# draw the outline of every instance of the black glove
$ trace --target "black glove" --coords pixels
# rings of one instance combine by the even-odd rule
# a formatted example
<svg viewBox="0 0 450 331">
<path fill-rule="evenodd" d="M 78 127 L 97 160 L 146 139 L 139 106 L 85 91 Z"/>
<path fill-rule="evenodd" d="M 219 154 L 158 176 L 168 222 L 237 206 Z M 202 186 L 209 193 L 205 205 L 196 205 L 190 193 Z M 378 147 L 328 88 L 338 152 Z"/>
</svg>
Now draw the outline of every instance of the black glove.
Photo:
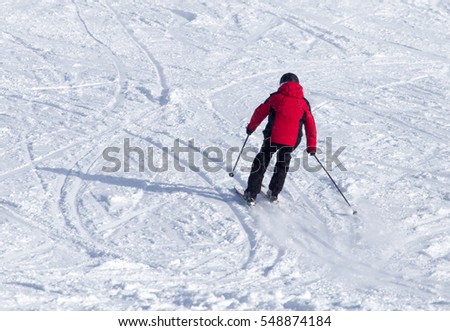
<svg viewBox="0 0 450 331">
<path fill-rule="evenodd" d="M 254 131 L 249 129 L 249 128 L 247 125 L 246 131 L 247 135 L 251 135 Z"/>
<path fill-rule="evenodd" d="M 307 153 L 308 152 L 310 156 L 315 156 L 316 152 L 316 147 L 308 147 L 307 149 Z"/>
</svg>

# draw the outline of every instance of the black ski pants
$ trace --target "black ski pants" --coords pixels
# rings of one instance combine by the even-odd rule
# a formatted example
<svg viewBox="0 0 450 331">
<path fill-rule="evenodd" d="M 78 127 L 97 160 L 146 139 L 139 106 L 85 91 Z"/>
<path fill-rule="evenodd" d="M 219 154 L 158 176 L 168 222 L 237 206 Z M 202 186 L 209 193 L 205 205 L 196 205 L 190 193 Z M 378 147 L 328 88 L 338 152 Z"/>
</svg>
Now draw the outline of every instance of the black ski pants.
<svg viewBox="0 0 450 331">
<path fill-rule="evenodd" d="M 295 147 L 271 143 L 270 139 L 265 139 L 259 152 L 256 156 L 253 162 L 250 175 L 248 179 L 248 185 L 247 190 L 254 198 L 261 190 L 262 182 L 266 171 L 270 163 L 271 157 L 277 152 L 277 160 L 269 186 L 270 191 L 271 190 L 273 195 L 278 195 L 282 189 L 288 172 L 291 159 L 291 154 L 295 148 Z"/>
</svg>

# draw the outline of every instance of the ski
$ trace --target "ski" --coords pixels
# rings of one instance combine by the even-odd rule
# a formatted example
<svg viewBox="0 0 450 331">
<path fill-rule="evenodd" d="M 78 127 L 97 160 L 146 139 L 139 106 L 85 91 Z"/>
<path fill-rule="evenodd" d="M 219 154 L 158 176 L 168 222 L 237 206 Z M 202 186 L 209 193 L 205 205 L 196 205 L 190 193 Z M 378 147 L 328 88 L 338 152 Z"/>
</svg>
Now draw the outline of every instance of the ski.
<svg viewBox="0 0 450 331">
<path fill-rule="evenodd" d="M 273 200 L 271 196 L 268 191 L 268 188 L 263 184 L 261 188 L 261 192 L 263 196 L 273 204 L 276 205 L 278 205 L 279 201 L 277 198 L 277 200 Z"/>
<path fill-rule="evenodd" d="M 256 201 L 249 202 L 245 197 L 244 190 L 240 185 L 235 185 L 234 188 L 235 192 L 243 199 L 246 204 L 250 206 L 254 206 L 256 205 Z M 273 200 L 268 192 L 268 190 L 263 184 L 260 194 L 261 194 L 271 203 L 275 205 L 278 205 L 279 201 L 277 200 Z"/>
<path fill-rule="evenodd" d="M 247 205 L 251 206 L 255 206 L 256 204 L 256 202 L 255 201 L 249 202 L 245 197 L 244 190 L 241 186 L 237 185 L 235 185 L 234 188 L 235 191 Z"/>
</svg>

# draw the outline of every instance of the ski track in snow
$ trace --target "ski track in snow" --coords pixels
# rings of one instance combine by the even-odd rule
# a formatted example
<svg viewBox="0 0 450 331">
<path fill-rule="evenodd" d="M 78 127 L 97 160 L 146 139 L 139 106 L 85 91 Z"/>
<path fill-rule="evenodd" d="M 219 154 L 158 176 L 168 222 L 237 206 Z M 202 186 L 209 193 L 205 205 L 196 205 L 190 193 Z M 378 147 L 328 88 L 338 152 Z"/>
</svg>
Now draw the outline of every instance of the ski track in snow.
<svg viewBox="0 0 450 331">
<path fill-rule="evenodd" d="M 450 7 L 443 2 L 428 4 L 410 1 L 345 5 L 327 1 L 301 8 L 291 3 L 252 2 L 200 3 L 173 0 L 159 3 L 75 0 L 60 2 L 11 3 L 2 7 L 5 19 L 0 23 L 2 76 L 0 84 L 0 230 L 3 239 L 0 248 L 0 308 L 11 310 L 146 310 L 209 309 L 228 310 L 450 310 L 450 185 L 449 160 L 449 36 Z M 353 216 L 324 172 L 306 172 L 301 149 L 295 155 L 300 168 L 289 175 L 278 206 L 272 206 L 260 196 L 256 208 L 247 208 L 233 192 L 235 181 L 245 187 L 249 160 L 241 160 L 233 180 L 228 175 L 237 154 L 225 162 L 205 148 L 213 146 L 223 150 L 241 148 L 247 123 L 254 108 L 276 89 L 278 77 L 287 70 L 298 73 L 318 125 L 319 145 L 325 150 L 326 137 L 332 137 L 333 150 L 346 146 L 339 159 L 348 171 L 340 171 L 334 163 L 332 174 L 359 214 Z M 123 170 L 125 138 L 131 146 L 153 151 L 155 168 L 167 157 L 168 171 L 139 171 L 139 153 L 131 152 L 129 173 Z M 110 146 L 120 148 L 121 170 L 112 174 L 101 169 L 110 165 L 101 153 Z M 196 154 L 191 161 L 185 152 L 177 155 L 170 149 L 178 138 L 179 146 Z M 249 138 L 248 146 L 258 151 L 262 128 Z M 205 161 L 218 167 L 210 173 L 200 166 Z M 190 169 L 193 161 L 200 171 Z"/>
</svg>

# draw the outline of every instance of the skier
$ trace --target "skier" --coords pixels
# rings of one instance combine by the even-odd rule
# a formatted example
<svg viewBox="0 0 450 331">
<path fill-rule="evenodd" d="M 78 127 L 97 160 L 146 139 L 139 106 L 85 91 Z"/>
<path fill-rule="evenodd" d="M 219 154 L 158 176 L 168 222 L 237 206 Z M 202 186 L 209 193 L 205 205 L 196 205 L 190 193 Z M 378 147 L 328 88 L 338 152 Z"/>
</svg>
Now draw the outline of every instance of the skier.
<svg viewBox="0 0 450 331">
<path fill-rule="evenodd" d="M 280 80 L 280 86 L 277 92 L 271 94 L 269 98 L 255 110 L 246 129 L 247 135 L 251 135 L 265 118 L 269 116 L 267 126 L 263 132 L 264 138 L 262 146 L 259 152 L 256 156 L 253 162 L 250 175 L 248 179 L 248 186 L 244 193 L 245 200 L 250 204 L 255 204 L 257 194 L 261 191 L 262 182 L 267 168 L 269 166 L 272 155 L 277 152 L 277 159 L 273 175 L 271 179 L 267 193 L 268 197 L 272 202 L 276 202 L 283 187 L 291 159 L 291 154 L 299 144 L 301 140 L 303 125 L 305 128 L 307 143 L 307 151 L 311 156 L 315 155 L 316 149 L 316 127 L 315 123 L 308 100 L 304 98 L 303 89 L 299 82 L 298 77 L 292 73 L 285 73 Z"/>
</svg>

